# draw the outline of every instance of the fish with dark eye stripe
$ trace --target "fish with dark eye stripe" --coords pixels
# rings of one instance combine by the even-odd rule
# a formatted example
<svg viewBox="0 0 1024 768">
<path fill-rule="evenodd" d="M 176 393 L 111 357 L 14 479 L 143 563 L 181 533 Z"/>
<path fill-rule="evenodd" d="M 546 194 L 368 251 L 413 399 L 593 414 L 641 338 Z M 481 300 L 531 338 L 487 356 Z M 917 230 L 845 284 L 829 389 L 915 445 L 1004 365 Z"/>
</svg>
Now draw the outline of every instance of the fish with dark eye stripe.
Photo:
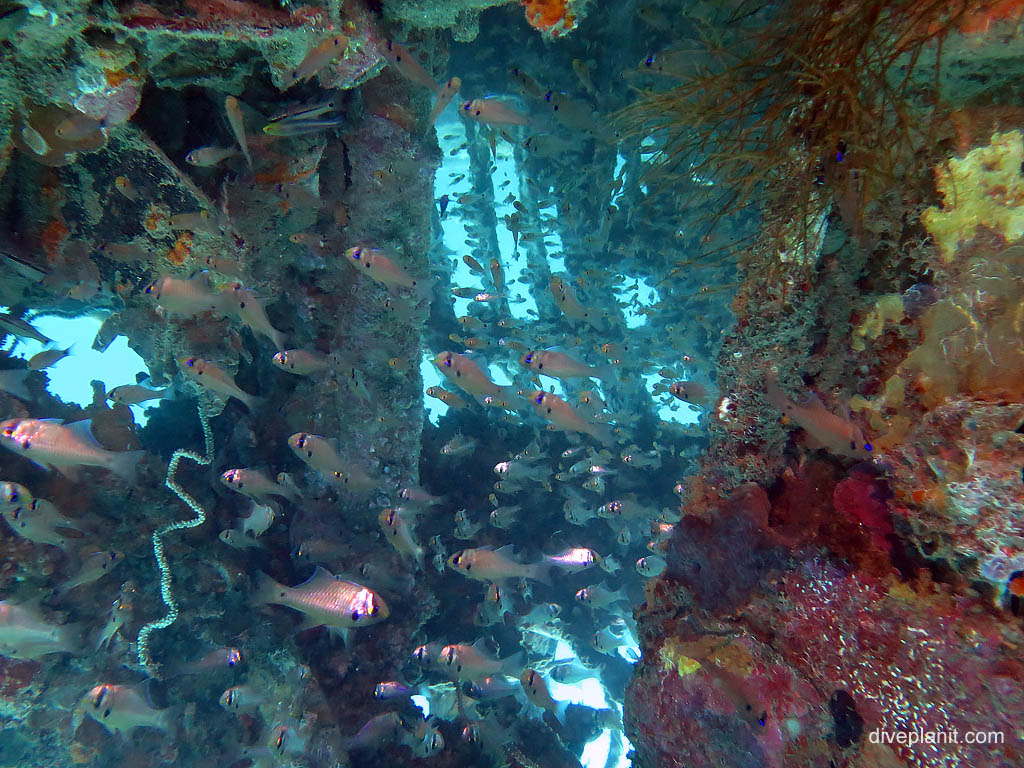
<svg viewBox="0 0 1024 768">
<path fill-rule="evenodd" d="M 328 482 L 345 488 L 355 493 L 367 493 L 377 486 L 377 482 L 368 472 L 349 461 L 344 460 L 338 453 L 331 441 L 321 436 L 300 432 L 289 437 L 288 444 L 297 457 L 308 465 L 322 474 Z"/>
<path fill-rule="evenodd" d="M 149 727 L 171 732 L 174 726 L 174 710 L 160 710 L 153 708 L 135 688 L 123 685 L 107 684 L 100 684 L 91 689 L 80 701 L 75 710 L 72 721 L 76 724 L 87 714 L 108 730 L 116 734 L 128 733 L 139 727 Z"/>
<path fill-rule="evenodd" d="M 358 246 L 347 249 L 344 255 L 352 266 L 375 281 L 389 288 L 395 287 L 409 289 L 420 299 L 429 298 L 433 283 L 432 279 L 418 279 L 413 277 L 391 257 L 380 249 Z"/>
<path fill-rule="evenodd" d="M 134 480 L 137 466 L 145 451 L 108 451 L 99 444 L 91 433 L 91 421 L 85 420 L 61 424 L 58 419 L 35 419 L 23 418 L 0 421 L 0 445 L 42 466 L 56 469 L 66 475 L 73 475 L 79 467 L 100 467 L 111 471 L 126 481 Z"/>
<path fill-rule="evenodd" d="M 187 356 L 179 359 L 178 364 L 183 376 L 197 385 L 223 398 L 235 398 L 244 404 L 248 410 L 252 411 L 262 402 L 261 398 L 243 391 L 235 382 L 231 374 L 214 362 L 193 356 Z"/>
<path fill-rule="evenodd" d="M 527 668 L 522 673 L 520 681 L 528 700 L 533 704 L 552 713 L 561 724 L 565 724 L 565 712 L 569 702 L 555 700 L 551 694 L 547 682 L 539 672 L 531 668 Z"/>
</svg>

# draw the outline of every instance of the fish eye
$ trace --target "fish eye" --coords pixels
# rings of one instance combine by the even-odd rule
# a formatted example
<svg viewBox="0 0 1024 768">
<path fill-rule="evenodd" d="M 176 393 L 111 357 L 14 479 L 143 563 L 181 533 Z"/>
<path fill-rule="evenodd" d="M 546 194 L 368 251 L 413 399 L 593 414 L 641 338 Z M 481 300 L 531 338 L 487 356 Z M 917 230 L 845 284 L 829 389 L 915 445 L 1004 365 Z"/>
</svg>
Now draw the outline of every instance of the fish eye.
<svg viewBox="0 0 1024 768">
<path fill-rule="evenodd" d="M 193 368 L 196 362 L 196 358 L 192 357 L 186 360 L 186 365 Z"/>
<path fill-rule="evenodd" d="M 453 565 L 458 565 L 462 562 L 462 556 L 463 555 L 459 554 L 453 557 L 452 561 Z"/>
<path fill-rule="evenodd" d="M 352 621 L 357 622 L 363 616 L 358 609 L 352 611 L 351 616 Z"/>
<path fill-rule="evenodd" d="M 645 61 L 645 65 L 649 67 L 653 65 L 654 59 L 653 54 L 652 56 L 648 56 L 646 60 Z"/>
<path fill-rule="evenodd" d="M 380 611 L 380 609 L 378 605 L 374 604 L 371 609 L 370 614 L 374 616 L 378 615 Z"/>
<path fill-rule="evenodd" d="M 351 254 L 353 259 L 358 260 L 361 258 L 361 248 L 356 248 L 352 250 Z"/>
</svg>

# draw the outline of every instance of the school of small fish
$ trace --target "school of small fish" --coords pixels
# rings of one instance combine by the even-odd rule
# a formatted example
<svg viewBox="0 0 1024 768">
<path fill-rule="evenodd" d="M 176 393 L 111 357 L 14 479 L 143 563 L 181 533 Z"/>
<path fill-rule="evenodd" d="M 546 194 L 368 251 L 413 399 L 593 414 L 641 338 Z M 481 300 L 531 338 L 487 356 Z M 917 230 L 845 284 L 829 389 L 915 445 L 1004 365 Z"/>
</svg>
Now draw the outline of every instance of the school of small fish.
<svg viewBox="0 0 1024 768">
<path fill-rule="evenodd" d="M 383 338 L 372 351 L 301 338 L 294 318 L 337 311 L 338 303 L 285 293 L 270 279 L 252 277 L 243 248 L 144 273 L 136 292 L 165 345 L 163 377 L 124 382 L 98 394 L 119 415 L 138 405 L 157 415 L 197 396 L 213 410 L 217 435 L 235 434 L 233 448 L 213 456 L 216 503 L 205 524 L 172 550 L 172 563 L 201 535 L 218 541 L 221 594 L 205 597 L 203 622 L 216 622 L 221 599 L 252 613 L 252 633 L 211 649 L 199 643 L 178 659 L 169 642 L 160 644 L 160 680 L 135 664 L 129 650 L 145 614 L 135 580 L 118 584 L 105 576 L 125 570 L 125 552 L 110 549 L 98 522 L 73 501 L 74 492 L 35 496 L 56 481 L 128 491 L 138 483 L 161 484 L 158 453 L 99 440 L 90 419 L 56 419 L 42 406 L 46 372 L 76 356 L 35 329 L 30 312 L 0 312 L 0 334 L 45 345 L 24 361 L 9 355 L 0 371 L 0 467 L 36 483 L 0 482 L 0 513 L 12 535 L 37 551 L 58 550 L 62 577 L 49 596 L 0 600 L 0 656 L 35 661 L 56 653 L 102 658 L 104 675 L 69 708 L 75 726 L 90 718 L 121 739 L 144 727 L 186 740 L 196 702 L 161 702 L 160 687 L 186 675 L 209 680 L 208 700 L 235 718 L 250 737 L 231 756 L 254 765 L 278 765 L 306 754 L 315 728 L 297 703 L 312 686 L 309 669 L 260 671 L 247 644 L 256 633 L 272 633 L 259 652 L 293 642 L 287 632 L 323 632 L 326 644 L 352 656 L 333 683 L 373 715 L 339 736 L 347 754 L 406 750 L 423 759 L 449 748 L 442 730 L 494 758 L 517 738 L 507 723 L 510 712 L 538 719 L 558 734 L 584 723 L 621 731 L 624 683 L 640 649 L 632 609 L 666 568 L 684 478 L 692 468 L 708 410 L 724 403 L 699 333 L 668 298 L 645 306 L 639 299 L 640 278 L 557 252 L 556 233 L 580 224 L 573 207 L 588 172 L 564 168 L 557 182 L 524 177 L 498 219 L 492 209 L 505 190 L 496 172 L 499 153 L 525 154 L 532 169 L 572 154 L 584 141 L 606 151 L 618 140 L 599 110 L 604 96 L 595 58 L 571 61 L 578 83 L 544 84 L 513 63 L 504 70 L 505 93 L 479 90 L 469 73 L 433 72 L 408 48 L 384 36 L 372 42 L 386 73 L 430 102 L 415 131 L 416 141 L 431 142 L 462 120 L 467 140 L 456 149 L 493 163 L 494 196 L 455 188 L 436 201 L 437 222 L 459 218 L 468 229 L 465 255 L 434 247 L 428 271 L 412 266 L 399 243 L 351 242 L 338 249 L 325 221 L 347 222 L 347 212 L 323 210 L 314 185 L 323 146 L 305 169 L 275 180 L 276 210 L 308 216 L 309 226 L 282 239 L 303 251 L 302 269 L 342 271 L 355 292 L 374 297 L 377 310 L 424 332 L 418 360 Z M 183 174 L 231 173 L 256 184 L 266 169 L 286 166 L 287 141 L 318 141 L 346 130 L 348 92 L 314 90 L 354 45 L 348 34 L 333 33 L 316 42 L 283 77 L 279 107 L 267 117 L 240 94 L 217 97 L 221 134 L 183 154 Z M 366 383 L 381 374 L 418 381 L 424 368 L 435 378 L 422 395 L 448 411 L 422 431 L 421 485 L 396 486 L 376 447 L 346 443 L 320 429 L 319 412 L 282 412 L 271 393 L 282 385 L 332 392 L 377 413 L 383 426 L 422 421 L 420 403 L 389 403 L 387 391 Z M 858 427 L 813 396 L 801 403 L 771 379 L 763 383 L 766 400 L 829 452 L 860 459 L 871 447 Z M 428 591 L 438 596 L 432 634 L 407 643 L 386 679 L 358 682 L 359 658 Z M 32 281 L 48 280 L 77 302 L 122 290 L 89 273 L 60 274 L 59 267 L 5 253 L 5 267 Z M 214 207 L 170 213 L 161 225 L 194 238 L 231 234 L 234 209 Z M 613 253 L 615 216 L 645 216 L 617 198 L 626 170 L 602 183 L 608 213 L 580 242 Z M 68 623 L 58 607 L 71 591 L 91 594 L 110 610 Z M 112 263 L 153 262 L 145 246 L 127 239 L 98 249 Z M 95 122 L 65 117 L 53 131 L 68 142 L 99 131 Z M 628 75 L 668 78 L 684 64 L 665 54 Z M 607 705 L 595 712 L 566 687 L 596 680 Z M 141 180 L 126 166 L 110 191 L 135 204 Z M 514 245 L 503 253 L 484 233 L 485 214 Z M 181 569 L 173 577 L 183 605 L 196 598 Z M 146 530 L 131 566 L 151 568 Z M 324 518 L 344 542 L 298 522 Z M 259 422 L 277 441 L 258 442 L 250 425 Z M 217 356 L 217 340 L 243 351 L 234 357 Z M 426 716 L 413 716 L 409 701 L 426 702 Z M 145 510 L 157 524 L 176 512 Z M 374 177 L 384 187 L 394 169 L 381 168 Z M 626 325 L 626 316 L 647 318 L 646 324 Z"/>
</svg>

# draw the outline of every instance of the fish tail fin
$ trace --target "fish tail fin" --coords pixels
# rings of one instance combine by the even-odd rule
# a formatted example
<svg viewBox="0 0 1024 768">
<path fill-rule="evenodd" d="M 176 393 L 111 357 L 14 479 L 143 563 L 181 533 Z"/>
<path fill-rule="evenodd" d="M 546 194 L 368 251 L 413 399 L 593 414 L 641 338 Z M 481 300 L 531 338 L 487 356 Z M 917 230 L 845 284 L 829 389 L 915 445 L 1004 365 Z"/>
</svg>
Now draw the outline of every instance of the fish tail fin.
<svg viewBox="0 0 1024 768">
<path fill-rule="evenodd" d="M 242 401 L 250 412 L 253 412 L 265 402 L 264 398 L 253 395 L 247 395 Z"/>
<path fill-rule="evenodd" d="M 276 603 L 280 600 L 280 593 L 282 590 L 282 585 L 278 584 L 275 580 L 263 572 L 258 570 L 255 578 L 252 591 L 250 595 L 250 601 L 256 605 L 262 605 Z"/>
<path fill-rule="evenodd" d="M 6 383 L 3 385 L 2 390 L 19 399 L 30 402 L 35 399 L 28 390 L 25 383 L 31 369 L 26 369 L 17 372 L 11 371 L 7 373 L 9 377 Z"/>
<path fill-rule="evenodd" d="M 766 398 L 770 404 L 777 408 L 785 413 L 791 402 L 790 400 L 781 389 L 775 376 L 770 374 L 766 379 Z"/>
<path fill-rule="evenodd" d="M 615 437 L 611 427 L 607 424 L 591 422 L 590 424 L 589 433 L 592 437 L 608 446 L 614 446 L 616 443 Z"/>
<path fill-rule="evenodd" d="M 552 713 L 561 725 L 564 726 L 566 722 L 566 712 L 570 702 L 561 700 L 554 700 L 556 707 Z"/>
<path fill-rule="evenodd" d="M 522 650 L 512 655 L 501 660 L 502 672 L 511 676 L 519 677 L 525 667 L 526 663 L 525 653 Z"/>
<path fill-rule="evenodd" d="M 135 480 L 140 462 L 147 453 L 143 450 L 119 452 L 112 457 L 109 467 L 110 470 L 127 483 L 131 483 Z"/>
<path fill-rule="evenodd" d="M 432 297 L 434 287 L 436 283 L 435 279 L 431 277 L 426 279 L 414 281 L 413 291 L 417 299 L 421 301 L 425 300 L 429 301 Z"/>
<path fill-rule="evenodd" d="M 528 577 L 547 585 L 552 584 L 552 572 L 554 567 L 549 561 L 543 561 L 530 567 L 530 572 Z"/>
<path fill-rule="evenodd" d="M 89 628 L 87 624 L 83 623 L 73 623 L 61 626 L 63 636 L 66 640 L 67 646 L 66 650 L 73 655 L 88 655 L 91 651 L 91 641 L 88 634 Z"/>
</svg>

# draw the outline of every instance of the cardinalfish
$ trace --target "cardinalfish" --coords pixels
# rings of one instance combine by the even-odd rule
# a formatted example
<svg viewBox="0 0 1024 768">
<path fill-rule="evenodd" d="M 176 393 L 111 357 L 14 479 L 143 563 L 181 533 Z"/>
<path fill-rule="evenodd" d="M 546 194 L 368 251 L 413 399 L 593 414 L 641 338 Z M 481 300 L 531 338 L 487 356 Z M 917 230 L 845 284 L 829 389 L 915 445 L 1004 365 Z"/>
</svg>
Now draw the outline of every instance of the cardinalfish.
<svg viewBox="0 0 1024 768">
<path fill-rule="evenodd" d="M 220 477 L 221 481 L 225 486 L 242 494 L 258 502 L 266 502 L 270 496 L 278 496 L 293 502 L 298 501 L 298 495 L 295 489 L 287 485 L 280 484 L 257 469 L 243 468 L 225 470 Z"/>
<path fill-rule="evenodd" d="M 444 110 L 457 94 L 462 84 L 461 78 L 456 77 L 451 77 L 445 84 L 440 91 L 427 121 L 428 130 Z"/>
<path fill-rule="evenodd" d="M 219 699 L 220 706 L 229 711 L 240 712 L 256 710 L 263 705 L 269 703 L 269 697 L 260 690 L 250 685 L 239 685 L 225 690 Z"/>
<path fill-rule="evenodd" d="M 613 445 L 615 441 L 614 434 L 607 424 L 592 422 L 585 419 L 568 403 L 552 393 L 540 391 L 532 391 L 528 397 L 536 412 L 544 419 L 551 423 L 549 428 L 560 431 L 578 432 L 590 435 L 595 439 L 608 445 Z"/>
<path fill-rule="evenodd" d="M 503 293 L 505 288 L 505 277 L 501 262 L 495 257 L 490 260 L 489 268 L 493 284 L 496 292 Z"/>
<path fill-rule="evenodd" d="M 523 667 L 524 653 L 521 651 L 503 659 L 495 659 L 488 653 L 483 639 L 479 639 L 471 645 L 453 644 L 444 646 L 439 657 L 439 665 L 447 669 L 460 680 L 472 681 L 517 671 Z"/>
<path fill-rule="evenodd" d="M 530 564 L 523 564 L 516 559 L 511 544 L 496 550 L 486 547 L 471 549 L 465 549 L 450 556 L 447 562 L 449 567 L 471 579 L 495 583 L 510 579 L 525 578 L 550 583 L 549 567 L 546 563 Z"/>
<path fill-rule="evenodd" d="M 288 587 L 278 583 L 264 573 L 258 573 L 256 586 L 251 599 L 258 604 L 274 604 L 283 605 L 305 614 L 305 619 L 300 629 L 322 626 L 335 629 L 347 629 L 372 625 L 384 620 L 390 615 L 388 606 L 382 597 L 371 589 L 357 583 L 338 578 L 322 567 L 317 567 L 315 573 L 305 582 L 295 587 Z"/>
<path fill-rule="evenodd" d="M 186 162 L 193 166 L 206 168 L 218 165 L 226 160 L 239 154 L 239 150 L 233 147 L 202 146 L 194 149 L 188 152 L 185 158 Z"/>
<path fill-rule="evenodd" d="M 356 493 L 365 493 L 377 486 L 376 480 L 363 470 L 351 463 L 342 459 L 332 442 L 318 435 L 301 432 L 290 436 L 287 443 L 298 458 L 323 475 L 328 481 L 342 486 Z"/>
<path fill-rule="evenodd" d="M 91 433 L 91 421 L 84 420 L 63 424 L 54 419 L 35 419 L 25 418 L 6 420 L 0 424 L 0 445 L 45 467 L 54 468 L 66 475 L 73 475 L 79 467 L 99 467 L 109 470 L 127 481 L 133 481 L 139 460 L 145 455 L 144 451 L 115 452 L 104 449 Z"/>
<path fill-rule="evenodd" d="M 393 66 L 405 77 L 415 84 L 428 88 L 437 95 L 441 94 L 442 88 L 426 70 L 419 64 L 408 50 L 392 40 L 386 40 L 379 48 L 381 53 L 388 62 Z"/>
<path fill-rule="evenodd" d="M 587 322 L 594 325 L 598 318 L 588 308 L 581 304 L 574 291 L 567 281 L 558 276 L 552 276 L 549 285 L 551 294 L 557 306 L 569 320 L 579 322 Z"/>
<path fill-rule="evenodd" d="M 614 376 L 614 371 L 609 365 L 599 366 L 590 366 L 555 348 L 544 350 L 533 350 L 521 356 L 519 362 L 523 367 L 541 374 L 559 379 L 584 378 L 592 377 L 610 381 Z"/>
<path fill-rule="evenodd" d="M 61 530 L 82 532 L 73 521 L 63 516 L 56 506 L 47 500 L 33 498 L 22 488 L 20 493 L 13 494 L 23 499 L 20 503 L 5 505 L 0 509 L 0 513 L 14 533 L 33 542 L 47 544 L 61 549 L 67 552 L 71 550 L 76 542 L 59 532 Z M 16 484 L 4 484 L 10 486 Z"/>
<path fill-rule="evenodd" d="M 280 369 L 289 373 L 302 376 L 311 376 L 327 372 L 333 369 L 336 361 L 331 357 L 314 351 L 299 349 L 279 351 L 272 359 L 273 364 Z"/>
<path fill-rule="evenodd" d="M 107 393 L 106 398 L 113 403 L 131 406 L 157 399 L 163 399 L 172 397 L 173 391 L 171 387 L 157 389 L 140 382 L 135 384 L 122 385 L 115 387 Z"/>
<path fill-rule="evenodd" d="M 547 681 L 535 669 L 527 668 L 522 673 L 520 681 L 528 700 L 533 704 L 552 713 L 561 724 L 565 724 L 565 713 L 569 702 L 556 700 L 551 695 Z"/>
<path fill-rule="evenodd" d="M 868 458 L 872 449 L 871 443 L 867 443 L 860 428 L 849 420 L 828 411 L 818 398 L 812 392 L 804 403 L 799 405 L 792 401 L 783 393 L 774 377 L 769 377 L 766 382 L 766 399 L 808 433 L 816 444 L 837 455 L 861 459 Z"/>
<path fill-rule="evenodd" d="M 193 316 L 212 311 L 221 313 L 224 308 L 223 296 L 213 291 L 208 272 L 203 271 L 188 279 L 181 279 L 170 276 L 161 277 L 146 287 L 144 292 L 156 300 L 159 306 L 172 315 Z"/>
<path fill-rule="evenodd" d="M 474 121 L 496 126 L 507 125 L 514 125 L 525 126 L 529 125 L 529 118 L 501 102 L 491 99 L 475 99 L 462 103 L 461 113 Z"/>
<path fill-rule="evenodd" d="M 438 354 L 433 361 L 438 370 L 452 383 L 475 398 L 483 402 L 485 398 L 496 398 L 502 402 L 511 401 L 516 397 L 510 388 L 495 384 L 484 372 L 479 365 L 467 356 L 446 351 Z"/>
<path fill-rule="evenodd" d="M 299 65 L 288 73 L 288 76 L 283 83 L 283 88 L 287 89 L 299 82 L 304 82 L 309 80 L 332 61 L 342 55 L 346 50 L 349 40 L 345 35 L 335 35 L 328 38 L 310 49 Z"/>
<path fill-rule="evenodd" d="M 607 609 L 616 603 L 629 601 L 624 588 L 610 590 L 602 583 L 582 588 L 576 592 L 575 599 L 582 604 L 590 608 Z"/>
<path fill-rule="evenodd" d="M 418 568 L 423 569 L 425 551 L 417 542 L 413 533 L 411 525 L 398 510 L 391 508 L 386 508 L 377 516 L 380 526 L 388 542 L 404 557 L 411 558 L 416 564 Z"/>
<path fill-rule="evenodd" d="M 265 310 L 263 303 L 251 290 L 247 289 L 240 283 L 235 282 L 222 286 L 221 291 L 224 298 L 223 307 L 236 316 L 252 331 L 269 339 L 278 350 L 283 350 L 283 334 L 272 326 Z"/>
<path fill-rule="evenodd" d="M 412 290 L 421 299 L 429 298 L 433 283 L 432 280 L 423 281 L 412 277 L 390 257 L 381 250 L 373 248 L 361 247 L 354 247 L 346 250 L 345 255 L 349 262 L 361 272 L 377 282 L 387 287 L 399 287 Z"/>
<path fill-rule="evenodd" d="M 253 167 L 252 158 L 249 149 L 245 132 L 243 115 L 238 100 L 232 96 L 225 97 L 225 110 L 229 125 L 251 171 Z"/>
<path fill-rule="evenodd" d="M 686 402 L 696 403 L 700 403 L 704 402 L 707 396 L 707 392 L 704 386 L 697 382 L 691 381 L 677 381 L 669 386 L 668 391 L 673 397 Z"/>
<path fill-rule="evenodd" d="M 82 647 L 78 637 L 79 628 L 71 625 L 57 625 L 46 622 L 39 613 L 38 609 L 31 605 L 20 605 L 5 601 L 0 601 L 0 655 L 23 660 L 34 660 L 52 653 L 71 653 L 76 654 L 82 652 Z"/>
<path fill-rule="evenodd" d="M 468 404 L 465 400 L 455 393 L 436 386 L 431 386 L 426 389 L 426 394 L 439 400 L 449 407 L 457 410 L 467 408 Z"/>
<path fill-rule="evenodd" d="M 91 689 L 80 701 L 74 712 L 73 723 L 80 722 L 84 715 L 90 716 L 106 729 L 116 734 L 129 733 L 137 728 L 148 727 L 171 732 L 174 726 L 174 710 L 157 710 L 147 702 L 145 697 L 134 688 L 128 686 L 111 684 L 100 684 Z"/>
<path fill-rule="evenodd" d="M 186 379 L 190 380 L 202 388 L 224 398 L 234 398 L 240 401 L 251 411 L 263 400 L 248 393 L 239 388 L 230 374 L 214 362 L 193 356 L 186 356 L 178 360 L 179 368 Z"/>
<path fill-rule="evenodd" d="M 591 549 L 584 547 L 575 547 L 555 555 L 546 557 L 545 561 L 567 573 L 577 573 L 601 562 L 601 557 Z"/>
</svg>

